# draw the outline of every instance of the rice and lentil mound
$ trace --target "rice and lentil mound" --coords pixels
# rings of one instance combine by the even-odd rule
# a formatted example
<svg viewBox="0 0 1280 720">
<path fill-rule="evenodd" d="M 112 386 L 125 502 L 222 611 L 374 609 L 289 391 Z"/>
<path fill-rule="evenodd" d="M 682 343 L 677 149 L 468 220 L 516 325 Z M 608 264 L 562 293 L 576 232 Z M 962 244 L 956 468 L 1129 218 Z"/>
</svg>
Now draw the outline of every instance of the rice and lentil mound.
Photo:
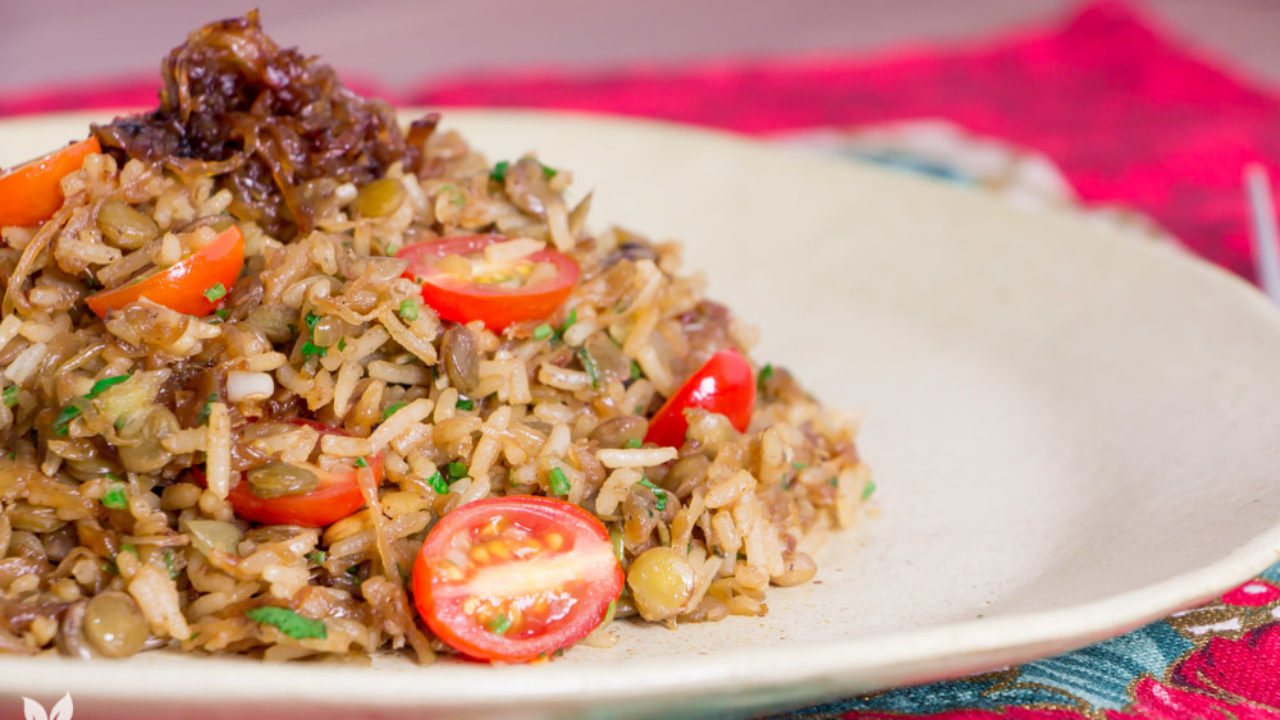
<svg viewBox="0 0 1280 720">
<path fill-rule="evenodd" d="M 201 28 L 165 60 L 160 108 L 92 129 L 102 148 L 61 181 L 64 204 L 43 224 L 4 227 L 0 263 L 4 294 L 0 344 L 0 653 L 122 657 L 153 648 L 250 655 L 275 660 L 404 651 L 425 664 L 447 648 L 416 617 L 406 580 L 426 534 L 439 518 L 481 497 L 526 494 L 560 497 L 589 511 L 607 526 L 624 570 L 655 547 L 662 557 L 619 598 L 613 617 L 671 624 L 765 614 L 767 587 L 804 583 L 814 576 L 816 551 L 830 529 L 850 525 L 873 485 L 856 451 L 854 423 L 826 410 L 782 368 L 753 365 L 759 392 L 745 433 L 720 414 L 691 409 L 685 442 L 678 449 L 642 444 L 649 422 L 668 397 L 718 350 L 749 351 L 755 336 L 724 307 L 704 298 L 701 279 L 679 273 L 680 248 L 615 229 L 592 233 L 585 224 L 591 195 L 570 204 L 571 172 L 525 157 L 495 165 L 427 116 L 402 133 L 389 107 L 350 94 L 327 66 L 270 42 L 253 14 Z M 426 302 L 396 251 L 435 238 L 491 233 L 511 239 L 502 250 L 517 258 L 546 246 L 574 258 L 582 274 L 565 301 L 547 318 L 514 322 L 498 334 L 481 323 L 444 322 Z M 100 316 L 86 309 L 84 298 L 181 261 L 234 225 L 243 235 L 244 268 L 233 284 L 205 295 L 217 310 L 197 317 L 142 297 Z M 320 528 L 260 523 L 238 516 L 228 496 L 238 483 L 285 494 L 313 487 L 288 467 L 341 468 L 381 459 L 383 482 L 363 484 L 363 508 Z M 678 573 L 687 583 L 653 580 L 653 572 Z M 607 626 L 587 640 L 608 643 Z"/>
</svg>

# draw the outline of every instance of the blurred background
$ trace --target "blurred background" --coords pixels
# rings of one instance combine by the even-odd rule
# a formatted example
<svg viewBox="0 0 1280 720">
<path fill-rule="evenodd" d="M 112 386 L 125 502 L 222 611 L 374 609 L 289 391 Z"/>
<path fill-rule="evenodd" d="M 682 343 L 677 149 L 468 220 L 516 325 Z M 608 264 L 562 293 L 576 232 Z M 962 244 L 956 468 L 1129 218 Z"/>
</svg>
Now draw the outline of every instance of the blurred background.
<svg viewBox="0 0 1280 720">
<path fill-rule="evenodd" d="M 160 57 L 192 28 L 212 19 L 239 14 L 257 4 L 267 30 L 280 41 L 322 56 L 351 77 L 399 91 L 423 81 L 471 74 L 553 68 L 596 72 L 643 64 L 670 66 L 720 59 L 783 58 L 871 52 L 939 43 L 971 42 L 1031 23 L 1047 23 L 1066 15 L 1082 3 L 1072 0 L 655 0 L 623 3 L 594 0 L 494 0 L 444 1 L 242 0 L 93 2 L 4 0 L 0 5 L 0 93 L 46 88 L 54 84 L 154 73 Z M 1275 0 L 1149 0 L 1136 4 L 1190 45 L 1230 62 L 1274 85 L 1280 85 L 1280 3 Z"/>
</svg>

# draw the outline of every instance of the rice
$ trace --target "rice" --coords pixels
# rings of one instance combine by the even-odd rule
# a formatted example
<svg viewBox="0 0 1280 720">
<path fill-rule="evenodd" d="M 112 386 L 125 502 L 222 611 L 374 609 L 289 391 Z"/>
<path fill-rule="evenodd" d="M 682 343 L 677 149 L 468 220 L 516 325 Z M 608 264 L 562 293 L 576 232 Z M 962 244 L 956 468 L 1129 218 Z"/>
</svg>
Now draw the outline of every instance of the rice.
<svg viewBox="0 0 1280 720">
<path fill-rule="evenodd" d="M 587 222 L 590 193 L 571 211 L 564 198 L 572 176 L 528 156 L 509 162 L 507 181 L 457 133 L 435 131 L 431 120 L 404 136 L 385 125 L 386 113 L 329 87 L 316 102 L 355 103 L 334 114 L 367 122 L 357 161 L 307 156 L 294 169 L 312 173 L 273 193 L 247 198 L 237 185 L 261 158 L 161 158 L 130 144 L 151 131 L 96 129 L 111 152 L 91 155 L 61 183 L 67 198 L 51 218 L 35 228 L 0 227 L 4 304 L 0 327 L 0 430 L 10 454 L 0 457 L 0 652 L 37 652 L 79 632 L 68 619 L 95 612 L 94 598 L 129 598 L 146 640 L 122 655 L 153 647 L 281 660 L 403 652 L 426 664 L 447 648 L 417 620 L 406 581 L 425 536 L 444 515 L 491 495 L 551 495 L 584 508 L 608 528 L 624 570 L 651 551 L 663 552 L 688 585 L 661 613 L 637 603 L 635 585 L 617 602 L 611 620 L 678 624 L 766 614 L 776 586 L 800 585 L 821 571 L 814 557 L 834 530 L 854 524 L 874 485 L 856 450 L 856 419 L 828 411 L 783 369 L 752 364 L 759 390 L 749 425 L 741 431 L 723 416 L 692 409 L 680 448 L 643 442 L 656 411 L 717 350 L 749 351 L 756 333 L 703 294 L 703 279 L 679 274 L 680 248 L 615 228 L 593 233 Z M 395 252 L 418 241 L 491 233 L 506 236 L 461 269 L 529 262 L 554 248 L 572 258 L 582 272 L 565 301 L 542 317 L 517 321 L 502 331 L 441 319 Z M 217 313 L 196 316 L 144 297 L 113 310 L 102 321 L 80 304 L 85 297 L 183 259 L 233 221 L 244 237 L 244 272 L 220 293 Z M 353 472 L 361 495 L 347 515 L 312 528 L 248 517 L 246 502 L 308 492 L 311 482 Z M 245 615 L 261 607 L 283 608 L 324 625 L 325 637 L 297 637 Z M 382 177 L 394 181 L 393 202 L 366 213 L 367 189 Z M 200 32 L 245 32 L 260 44 L 252 18 Z M 607 622 L 590 642 L 610 644 Z"/>
</svg>

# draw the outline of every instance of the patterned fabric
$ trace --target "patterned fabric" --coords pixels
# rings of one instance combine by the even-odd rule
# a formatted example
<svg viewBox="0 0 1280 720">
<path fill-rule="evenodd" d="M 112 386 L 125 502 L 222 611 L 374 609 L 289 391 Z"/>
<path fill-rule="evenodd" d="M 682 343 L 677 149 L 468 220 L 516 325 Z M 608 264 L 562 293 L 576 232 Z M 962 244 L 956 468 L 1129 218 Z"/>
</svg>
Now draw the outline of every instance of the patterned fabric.
<svg viewBox="0 0 1280 720">
<path fill-rule="evenodd" d="M 1193 251 L 1244 276 L 1253 275 L 1240 173 L 1246 162 L 1260 162 L 1280 179 L 1280 100 L 1172 42 L 1117 0 L 1104 0 L 1086 7 L 1060 27 L 1035 30 L 964 49 L 916 51 L 888 57 L 720 64 L 680 70 L 646 70 L 594 75 L 483 77 L 433 84 L 397 97 L 368 86 L 356 88 L 405 104 L 544 107 L 639 115 L 714 126 L 823 146 L 838 152 L 990 188 L 1020 203 L 1078 204 L 1163 238 L 1169 233 Z M 1280 564 L 1214 602 L 1083 650 L 979 676 L 852 699 L 774 717 L 791 720 L 925 717 L 952 720 L 1017 720 L 1223 718 L 1280 720 Z M 75 109 L 141 106 L 155 102 L 155 78 L 95 84 L 0 99 L 0 115 Z"/>
</svg>

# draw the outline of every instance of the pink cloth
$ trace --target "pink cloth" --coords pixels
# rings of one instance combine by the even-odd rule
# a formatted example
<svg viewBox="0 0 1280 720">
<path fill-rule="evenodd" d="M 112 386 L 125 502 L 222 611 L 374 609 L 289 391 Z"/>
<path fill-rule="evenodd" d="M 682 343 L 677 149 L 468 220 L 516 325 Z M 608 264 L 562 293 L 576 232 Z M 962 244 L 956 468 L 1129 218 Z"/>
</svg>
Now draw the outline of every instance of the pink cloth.
<svg viewBox="0 0 1280 720">
<path fill-rule="evenodd" d="M 1280 101 L 1168 40 L 1119 1 L 1105 0 L 1086 7 L 1066 24 L 960 50 L 920 49 L 875 59 L 834 57 L 786 62 L 722 63 L 681 70 L 639 69 L 597 74 L 513 74 L 435 83 L 390 99 L 398 103 L 440 106 L 500 106 L 569 109 L 654 117 L 760 134 L 819 126 L 862 125 L 909 118 L 944 117 L 973 130 L 1041 150 L 1058 163 L 1083 199 L 1092 203 L 1123 203 L 1153 216 L 1197 253 L 1246 277 L 1252 274 L 1241 170 L 1245 162 L 1260 161 L 1280 178 Z M 157 80 L 149 79 L 56 89 L 20 97 L 0 98 L 0 115 L 74 109 L 153 105 Z"/>
</svg>

